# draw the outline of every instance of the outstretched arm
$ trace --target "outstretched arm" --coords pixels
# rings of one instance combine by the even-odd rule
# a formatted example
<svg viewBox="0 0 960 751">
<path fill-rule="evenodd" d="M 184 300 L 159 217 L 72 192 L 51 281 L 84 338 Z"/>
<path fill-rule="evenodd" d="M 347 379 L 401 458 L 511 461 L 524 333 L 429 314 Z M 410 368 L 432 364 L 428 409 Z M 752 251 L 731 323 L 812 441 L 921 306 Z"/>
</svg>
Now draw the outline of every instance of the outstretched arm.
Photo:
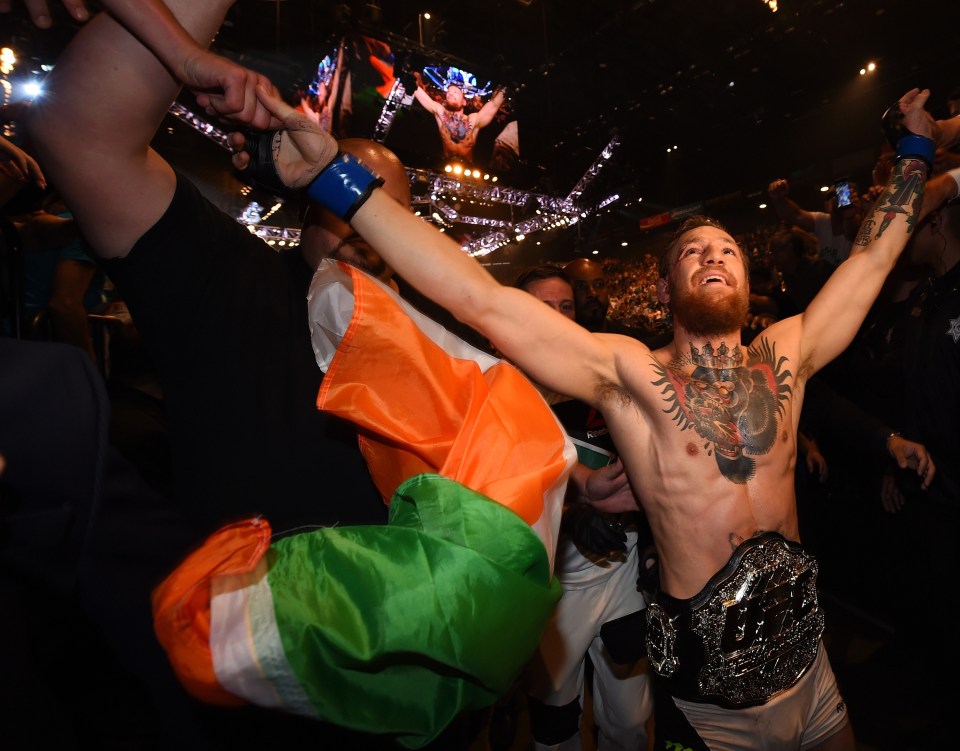
<svg viewBox="0 0 960 751">
<path fill-rule="evenodd" d="M 611 341 L 622 340 L 644 350 L 643 345 L 629 338 L 590 333 L 523 290 L 501 285 L 478 263 L 463 252 L 456 242 L 400 205 L 384 191 L 375 188 L 348 221 L 400 276 L 463 322 L 489 339 L 503 354 L 537 382 L 553 390 L 597 406 L 601 384 L 618 385 L 620 381 Z M 280 142 L 279 174 L 289 187 L 303 187 L 329 162 L 335 151 L 335 142 L 299 112 L 263 88 L 259 93 L 264 104 L 286 127 Z M 235 154 L 234 165 L 242 169 L 249 155 Z M 316 184 L 311 187 L 311 199 L 325 203 L 312 193 Z M 335 197 L 352 192 L 344 188 Z M 302 151 L 300 161 L 294 154 Z"/>
<path fill-rule="evenodd" d="M 868 216 L 864 219 L 856 238 L 851 256 L 839 266 L 799 319 L 801 327 L 801 360 L 815 372 L 833 359 L 848 346 L 877 297 L 884 281 L 907 243 L 918 221 L 928 168 L 924 160 L 913 155 L 917 151 L 910 146 L 910 154 L 902 156 L 895 162 L 890 180 Z M 930 94 L 929 90 L 912 90 L 901 99 L 906 125 L 912 133 L 924 136 L 923 142 L 932 154 L 932 120 L 923 108 Z"/>
<path fill-rule="evenodd" d="M 213 112 L 263 128 L 273 122 L 256 97 L 255 87 L 266 79 L 205 50 L 234 0 L 170 0 L 166 5 L 158 0 L 103 0 L 106 10 L 81 29 L 64 51 L 47 83 L 48 95 L 33 106 L 27 125 L 40 161 L 72 209 L 85 236 L 102 257 L 124 256 L 136 240 L 159 218 L 171 200 L 175 184 L 174 172 L 149 145 L 181 83 L 202 92 L 197 101 Z"/>
<path fill-rule="evenodd" d="M 501 285 L 475 260 L 467 255 L 453 240 L 394 201 L 383 190 L 376 190 L 352 218 L 351 224 L 399 275 L 428 297 L 451 312 L 457 319 L 479 332 L 535 381 L 550 389 L 599 407 L 600 384 L 621 384 L 609 337 L 592 334 L 522 290 Z"/>
</svg>

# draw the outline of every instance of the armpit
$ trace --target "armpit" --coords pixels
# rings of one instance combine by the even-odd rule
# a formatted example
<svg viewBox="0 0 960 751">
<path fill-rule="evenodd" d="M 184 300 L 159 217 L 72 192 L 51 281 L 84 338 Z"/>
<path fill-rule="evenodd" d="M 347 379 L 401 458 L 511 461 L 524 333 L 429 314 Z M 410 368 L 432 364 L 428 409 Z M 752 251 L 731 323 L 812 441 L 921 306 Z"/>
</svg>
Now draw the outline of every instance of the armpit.
<svg viewBox="0 0 960 751">
<path fill-rule="evenodd" d="M 602 403 L 613 402 L 616 406 L 621 408 L 626 407 L 634 403 L 634 400 L 630 393 L 622 386 L 605 379 L 599 379 L 595 390 L 598 400 Z"/>
</svg>

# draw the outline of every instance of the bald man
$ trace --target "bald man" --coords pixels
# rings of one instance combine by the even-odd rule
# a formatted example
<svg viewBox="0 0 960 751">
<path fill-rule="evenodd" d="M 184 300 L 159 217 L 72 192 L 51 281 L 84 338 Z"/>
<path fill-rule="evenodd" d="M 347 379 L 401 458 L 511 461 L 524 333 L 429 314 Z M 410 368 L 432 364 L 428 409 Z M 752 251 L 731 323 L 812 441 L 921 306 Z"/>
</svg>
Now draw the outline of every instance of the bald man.
<svg viewBox="0 0 960 751">
<path fill-rule="evenodd" d="M 314 270 L 324 258 L 331 257 L 353 265 L 388 283 L 392 280 L 393 272 L 382 259 L 349 225 L 315 203 L 309 201 L 302 225 L 300 249 L 307 264 Z M 379 165 L 379 173 L 384 179 L 384 188 L 400 204 L 408 206 L 411 200 L 410 188 L 404 166 L 394 154 L 378 143 L 364 139 L 345 139 L 340 142 L 341 150 L 355 155 L 365 163 L 372 161 Z M 231 141 L 239 143 L 240 134 L 231 134 Z"/>
<path fill-rule="evenodd" d="M 585 258 L 578 258 L 567 263 L 563 268 L 573 286 L 576 310 L 576 321 L 590 332 L 597 333 L 613 333 L 625 335 L 639 340 L 652 347 L 661 346 L 672 337 L 668 332 L 652 332 L 645 329 L 631 326 L 608 318 L 610 303 L 607 281 L 601 263 Z"/>
</svg>

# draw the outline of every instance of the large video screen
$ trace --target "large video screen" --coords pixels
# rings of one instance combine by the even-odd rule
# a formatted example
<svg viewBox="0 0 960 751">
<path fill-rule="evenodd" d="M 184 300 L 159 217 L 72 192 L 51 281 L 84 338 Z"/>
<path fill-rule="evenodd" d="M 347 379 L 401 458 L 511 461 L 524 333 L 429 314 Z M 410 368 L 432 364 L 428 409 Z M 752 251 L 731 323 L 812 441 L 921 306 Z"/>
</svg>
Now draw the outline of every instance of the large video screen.
<svg viewBox="0 0 960 751">
<path fill-rule="evenodd" d="M 307 115 L 323 128 L 341 138 L 344 126 L 343 115 L 349 110 L 344 110 L 345 93 L 349 98 L 349 84 L 345 63 L 348 46 L 342 41 L 330 50 L 318 63 L 312 80 L 304 87 L 297 90 L 294 95 L 292 104 Z"/>
<path fill-rule="evenodd" d="M 299 94 L 299 107 L 340 138 L 347 137 L 372 138 L 385 144 L 409 167 L 441 172 L 450 163 L 496 175 L 503 184 L 514 184 L 522 178 L 519 122 L 514 94 L 505 84 L 460 61 L 455 63 L 370 36 L 358 35 L 341 40 L 318 64 L 315 79 Z"/>
</svg>

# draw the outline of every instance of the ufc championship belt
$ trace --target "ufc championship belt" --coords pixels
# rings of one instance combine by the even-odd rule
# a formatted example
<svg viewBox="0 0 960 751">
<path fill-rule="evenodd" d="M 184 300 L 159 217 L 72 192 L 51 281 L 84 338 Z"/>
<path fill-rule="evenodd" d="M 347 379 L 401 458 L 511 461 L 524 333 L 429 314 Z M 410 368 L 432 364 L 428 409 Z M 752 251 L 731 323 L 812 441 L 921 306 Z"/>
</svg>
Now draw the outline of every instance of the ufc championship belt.
<svg viewBox="0 0 960 751">
<path fill-rule="evenodd" d="M 818 563 L 800 545 L 770 531 L 747 540 L 737 548 L 724 568 L 714 575 L 701 592 L 690 600 L 679 600 L 659 592 L 656 602 L 647 608 L 647 650 L 651 666 L 668 683 L 672 695 L 685 700 L 736 708 L 759 705 L 795 684 L 812 663 L 817 654 L 824 625 L 824 615 L 818 604 L 816 586 Z"/>
</svg>

